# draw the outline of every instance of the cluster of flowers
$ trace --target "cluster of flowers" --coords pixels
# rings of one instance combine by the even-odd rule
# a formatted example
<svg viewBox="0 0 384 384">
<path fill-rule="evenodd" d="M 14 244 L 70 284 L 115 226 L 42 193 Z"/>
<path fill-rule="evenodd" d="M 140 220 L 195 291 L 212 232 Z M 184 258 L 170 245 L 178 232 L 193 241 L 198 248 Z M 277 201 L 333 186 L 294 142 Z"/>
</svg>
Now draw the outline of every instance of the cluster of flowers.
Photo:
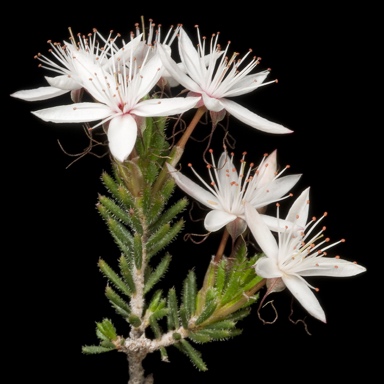
<svg viewBox="0 0 384 384">
<path fill-rule="evenodd" d="M 29 101 L 46 100 L 70 92 L 73 103 L 34 111 L 34 115 L 45 121 L 57 123 L 85 123 L 91 130 L 102 126 L 107 135 L 110 153 L 116 161 L 123 162 L 128 159 L 135 146 L 137 138 L 145 127 L 144 118 L 181 114 L 192 109 L 201 109 L 208 112 L 214 127 L 228 114 L 259 131 L 275 134 L 289 134 L 291 130 L 279 124 L 269 121 L 237 103 L 230 98 L 246 94 L 275 81 L 265 82 L 270 70 L 251 73 L 260 62 L 256 56 L 246 62 L 251 50 L 240 60 L 237 53 L 228 57 L 229 42 L 223 51 L 218 43 L 219 34 L 212 35 L 208 48 L 197 26 L 198 44 L 194 45 L 182 25 L 170 29 L 163 40 L 160 29 L 150 22 L 147 38 L 138 27 L 127 43 L 122 40 L 122 47 L 118 46 L 119 35 L 104 37 L 96 30 L 88 36 L 78 35 L 77 39 L 73 36 L 63 44 L 51 43 L 52 59 L 40 54 L 36 57 L 43 67 L 56 73 L 56 77 L 46 77 L 49 86 L 16 92 L 10 96 Z M 251 163 L 247 171 L 244 156 L 238 172 L 232 157 L 225 149 L 216 164 L 212 153 L 212 163 L 209 168 L 210 184 L 195 172 L 205 189 L 177 170 L 173 164 L 167 164 L 169 173 L 182 190 L 210 209 L 205 219 L 205 228 L 210 232 L 217 231 L 225 227 L 234 240 L 248 227 L 265 255 L 255 263 L 256 274 L 267 279 L 268 293 L 288 288 L 296 298 L 311 315 L 325 323 L 326 316 L 313 292 L 314 288 L 302 277 L 311 276 L 351 276 L 366 271 L 364 267 L 337 257 L 327 257 L 326 250 L 344 240 L 329 245 L 323 234 L 324 228 L 310 236 L 320 220 L 308 219 L 309 205 L 309 188 L 305 189 L 293 203 L 285 219 L 265 215 L 266 207 L 290 196 L 289 192 L 302 175 L 283 175 L 277 171 L 276 151 L 266 155 L 258 166 Z M 185 96 L 171 97 L 165 90 L 177 86 L 184 87 Z M 170 46 L 177 40 L 177 62 Z M 162 91 L 151 95 L 155 87 Z"/>
</svg>

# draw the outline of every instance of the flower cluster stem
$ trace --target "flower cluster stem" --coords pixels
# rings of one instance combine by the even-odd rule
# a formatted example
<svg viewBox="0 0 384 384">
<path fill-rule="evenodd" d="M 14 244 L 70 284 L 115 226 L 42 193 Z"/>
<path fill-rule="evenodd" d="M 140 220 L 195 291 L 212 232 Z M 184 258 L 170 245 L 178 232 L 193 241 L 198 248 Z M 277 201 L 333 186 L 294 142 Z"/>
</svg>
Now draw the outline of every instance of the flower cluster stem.
<svg viewBox="0 0 384 384">
<path fill-rule="evenodd" d="M 172 166 L 176 166 L 182 155 L 187 142 L 201 118 L 207 110 L 205 106 L 202 106 L 197 109 L 195 114 L 193 118 L 176 145 L 174 145 L 169 156 L 169 162 Z M 154 193 L 158 192 L 166 177 L 168 173 L 167 167 L 164 165 L 157 179 L 153 189 Z"/>
<path fill-rule="evenodd" d="M 215 262 L 213 263 L 218 263 L 222 258 L 229 236 L 229 233 L 225 228 L 223 232 L 222 238 L 215 256 L 213 261 Z"/>
</svg>

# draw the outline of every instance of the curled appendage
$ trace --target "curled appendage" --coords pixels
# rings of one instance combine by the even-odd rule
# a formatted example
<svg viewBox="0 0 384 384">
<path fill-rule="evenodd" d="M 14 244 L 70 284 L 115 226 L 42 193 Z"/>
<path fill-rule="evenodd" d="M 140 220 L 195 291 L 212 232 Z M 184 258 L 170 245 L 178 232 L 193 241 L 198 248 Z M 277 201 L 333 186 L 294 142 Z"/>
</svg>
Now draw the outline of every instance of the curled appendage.
<svg viewBox="0 0 384 384">
<path fill-rule="evenodd" d="M 184 241 L 190 240 L 195 244 L 200 244 L 204 242 L 209 237 L 210 233 L 202 234 L 201 234 L 188 233 L 183 236 Z M 198 241 L 193 239 L 193 237 L 202 237 L 202 240 Z"/>
<path fill-rule="evenodd" d="M 296 325 L 299 323 L 302 323 L 304 326 L 305 332 L 309 335 L 313 335 L 309 332 L 307 323 L 305 322 L 305 318 L 303 319 L 294 320 L 292 319 L 293 311 L 293 298 L 291 301 L 291 311 L 289 317 L 288 316 L 289 321 Z"/>
<path fill-rule="evenodd" d="M 276 322 L 278 318 L 278 313 L 273 303 L 273 300 L 272 300 L 268 302 L 263 305 L 262 304 L 266 296 L 265 295 L 262 301 L 261 301 L 258 309 L 257 312 L 259 318 L 263 323 L 264 324 L 272 324 Z M 275 313 L 275 318 L 272 320 L 274 321 L 267 321 L 262 318 L 260 312 L 261 308 L 265 308 L 264 307 L 269 304 L 272 306 L 272 307 Z"/>
<path fill-rule="evenodd" d="M 69 163 L 69 165 L 65 168 L 67 169 L 76 162 L 88 154 L 90 154 L 97 157 L 98 158 L 102 158 L 108 154 L 109 153 L 108 149 L 103 153 L 100 155 L 92 151 L 96 147 L 102 146 L 108 148 L 108 146 L 107 142 L 102 142 L 95 139 L 92 134 L 92 130 L 89 129 L 89 124 L 85 124 L 84 126 L 84 130 L 89 140 L 89 144 L 88 145 L 82 152 L 76 153 L 70 153 L 66 151 L 60 141 L 58 139 L 58 143 L 59 145 L 61 150 L 67 155 L 72 157 L 76 157 L 76 159 Z"/>
</svg>

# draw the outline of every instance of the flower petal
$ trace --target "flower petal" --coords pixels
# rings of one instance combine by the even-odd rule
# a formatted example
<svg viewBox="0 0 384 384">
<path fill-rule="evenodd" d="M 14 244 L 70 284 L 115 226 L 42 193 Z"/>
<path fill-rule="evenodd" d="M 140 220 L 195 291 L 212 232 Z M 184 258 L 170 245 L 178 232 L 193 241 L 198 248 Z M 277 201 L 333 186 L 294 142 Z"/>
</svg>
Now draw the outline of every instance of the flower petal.
<svg viewBox="0 0 384 384">
<path fill-rule="evenodd" d="M 196 183 L 178 171 L 172 166 L 168 162 L 166 164 L 171 176 L 173 177 L 177 185 L 186 193 L 201 203 L 209 208 L 215 209 L 222 207 L 217 198 L 213 194 L 206 190 Z"/>
<path fill-rule="evenodd" d="M 206 71 L 206 65 L 205 60 L 206 59 L 202 60 L 195 46 L 192 42 L 188 35 L 183 28 L 180 28 L 179 33 L 178 44 L 180 57 L 182 62 L 185 67 L 187 72 L 195 82 L 201 85 L 201 81 L 204 79 Z"/>
<path fill-rule="evenodd" d="M 260 215 L 265 223 L 271 231 L 278 232 L 286 232 L 292 230 L 290 229 L 294 229 L 294 233 L 299 232 L 303 232 L 304 228 L 300 226 L 297 226 L 297 223 L 286 220 L 272 216 L 264 214 L 260 214 Z"/>
<path fill-rule="evenodd" d="M 234 83 L 232 87 L 221 96 L 225 97 L 233 97 L 238 96 L 249 93 L 261 86 L 264 81 L 271 71 L 266 70 L 265 71 L 259 72 L 255 74 L 245 76 L 243 79 L 237 79 Z"/>
<path fill-rule="evenodd" d="M 138 86 L 136 90 L 136 95 L 137 99 L 140 99 L 148 94 L 156 84 L 160 78 L 164 70 L 160 57 L 157 55 L 145 62 L 145 65 L 141 69 L 135 76 L 133 81 L 138 80 Z"/>
<path fill-rule="evenodd" d="M 224 109 L 223 105 L 221 104 L 219 99 L 212 97 L 211 97 L 204 92 L 203 91 L 202 96 L 204 104 L 209 111 L 218 112 Z"/>
<path fill-rule="evenodd" d="M 145 100 L 137 104 L 131 112 L 136 115 L 141 116 L 151 116 L 151 117 L 172 115 L 182 113 L 194 107 L 200 99 L 200 97 L 177 97 L 169 99 L 151 99 Z"/>
<path fill-rule="evenodd" d="M 60 123 L 78 123 L 87 122 L 104 119 L 112 114 L 111 109 L 107 106 L 103 104 L 95 103 L 87 102 L 89 103 L 80 103 L 61 106 L 53 107 L 36 111 L 32 111 L 31 113 L 45 121 L 49 122 Z"/>
<path fill-rule="evenodd" d="M 275 238 L 262 217 L 252 205 L 247 202 L 245 204 L 245 219 L 250 230 L 259 246 L 260 246 L 265 255 L 272 259 L 277 260 L 279 248 Z"/>
<path fill-rule="evenodd" d="M 270 279 L 274 278 L 278 278 L 282 276 L 282 272 L 281 271 L 277 266 L 276 261 L 272 258 L 266 257 L 268 256 L 264 256 L 262 257 L 256 261 L 255 268 L 256 274 L 264 278 Z"/>
<path fill-rule="evenodd" d="M 277 201 L 289 191 L 293 188 L 294 185 L 298 182 L 302 175 L 300 174 L 294 174 L 278 178 L 270 183 L 270 184 L 265 186 L 259 191 L 255 192 L 252 198 L 249 202 L 256 208 L 264 207 L 272 203 Z"/>
<path fill-rule="evenodd" d="M 224 108 L 232 115 L 239 120 L 248 125 L 261 131 L 269 133 L 279 134 L 283 134 L 292 133 L 293 131 L 279 124 L 270 121 L 258 115 L 243 107 L 239 104 L 233 101 L 228 99 L 222 98 L 220 101 Z"/>
<path fill-rule="evenodd" d="M 325 314 L 318 300 L 314 294 L 305 281 L 296 276 L 292 275 L 284 275 L 282 278 L 286 286 L 295 297 L 308 312 L 310 314 L 314 317 L 323 322 L 326 323 L 326 319 Z"/>
<path fill-rule="evenodd" d="M 348 261 L 344 259 L 337 258 L 321 257 L 317 258 L 310 258 L 304 259 L 300 266 L 297 272 L 302 276 L 319 276 L 342 277 L 347 277 L 354 276 L 367 270 L 366 268 L 360 265 L 353 262 Z"/>
<path fill-rule="evenodd" d="M 47 80 L 48 84 L 52 86 L 53 87 L 69 91 L 76 89 L 81 88 L 81 85 L 76 81 L 67 75 L 61 75 L 59 76 L 53 77 L 49 77 L 45 76 L 46 81 Z"/>
<path fill-rule="evenodd" d="M 27 101 L 37 101 L 44 100 L 56 97 L 64 94 L 70 92 L 67 90 L 60 89 L 53 87 L 40 87 L 35 89 L 25 90 L 18 91 L 10 95 L 10 96 L 21 99 Z"/>
<path fill-rule="evenodd" d="M 303 228 L 305 227 L 307 222 L 309 210 L 309 195 L 310 187 L 308 187 L 298 196 L 291 206 L 287 215 L 286 220 L 294 222 L 299 226 Z"/>
<path fill-rule="evenodd" d="M 200 86 L 193 81 L 185 72 L 185 70 L 181 69 L 177 64 L 171 57 L 167 51 L 163 48 L 161 44 L 157 44 L 157 51 L 159 55 L 164 66 L 172 78 L 182 85 L 187 89 L 194 92 L 200 93 L 202 92 Z"/>
<path fill-rule="evenodd" d="M 109 142 L 109 146 L 111 153 L 115 158 L 121 162 L 127 159 L 131 152 L 136 142 L 137 134 L 137 125 L 135 120 L 132 116 L 127 114 L 128 115 L 121 115 L 116 117 L 111 120 L 108 127 L 107 134 Z"/>
<path fill-rule="evenodd" d="M 204 225 L 206 229 L 210 232 L 214 232 L 221 229 L 223 227 L 237 218 L 237 216 L 221 210 L 211 210 L 206 216 L 204 221 Z"/>
</svg>

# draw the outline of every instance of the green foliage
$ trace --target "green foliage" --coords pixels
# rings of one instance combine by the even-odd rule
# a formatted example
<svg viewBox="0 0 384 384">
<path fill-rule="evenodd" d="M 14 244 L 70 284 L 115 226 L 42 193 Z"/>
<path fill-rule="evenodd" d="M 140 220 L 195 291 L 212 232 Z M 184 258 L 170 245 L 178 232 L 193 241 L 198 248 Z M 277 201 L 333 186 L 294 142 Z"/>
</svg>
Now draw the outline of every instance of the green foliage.
<svg viewBox="0 0 384 384">
<path fill-rule="evenodd" d="M 156 231 L 161 227 L 166 224 L 170 222 L 179 214 L 185 209 L 188 204 L 188 200 L 186 198 L 182 198 L 175 203 L 166 210 L 163 214 L 158 216 L 155 221 L 151 226 L 151 230 Z M 172 190 L 174 185 L 172 181 Z"/>
<path fill-rule="evenodd" d="M 142 266 L 143 259 L 142 236 L 140 233 L 135 233 L 134 238 L 133 255 L 133 259 L 136 269 L 141 270 Z"/>
<path fill-rule="evenodd" d="M 184 281 L 183 285 L 182 300 L 182 304 L 184 308 L 187 320 L 189 320 L 195 312 L 196 304 L 197 287 L 196 284 L 196 276 L 193 271 L 189 271 L 187 277 Z"/>
<path fill-rule="evenodd" d="M 156 254 L 162 249 L 171 243 L 183 228 L 184 226 L 184 221 L 185 220 L 181 219 L 172 226 L 168 223 L 165 224 L 158 230 L 152 235 L 148 241 L 147 247 L 148 247 L 147 253 L 147 257 L 150 258 Z"/>
<path fill-rule="evenodd" d="M 236 324 L 250 313 L 249 306 L 257 300 L 254 290 L 262 278 L 256 276 L 253 266 L 257 257 L 248 258 L 245 243 L 240 242 L 229 257 L 223 257 L 219 263 L 210 262 L 201 288 L 198 291 L 196 275 L 192 269 L 183 281 L 180 297 L 173 286 L 164 297 L 162 289 L 156 289 L 149 300 L 147 296 L 156 286 L 165 275 L 172 259 L 170 253 L 159 255 L 182 231 L 185 223 L 183 219 L 178 217 L 188 205 L 188 198 L 183 198 L 169 204 L 176 183 L 164 171 L 165 161 L 169 158 L 168 147 L 164 133 L 166 119 L 162 118 L 151 119 L 146 118 L 146 125 L 137 141 L 133 157 L 123 163 L 113 163 L 113 176 L 104 171 L 101 178 L 109 196 L 99 194 L 97 208 L 119 250 L 118 267 L 116 271 L 101 258 L 98 263 L 99 269 L 108 281 L 105 291 L 106 297 L 114 310 L 128 322 L 131 334 L 144 335 L 149 338 L 147 331 L 151 331 L 155 339 L 160 340 L 167 331 L 174 341 L 173 345 L 189 357 L 194 366 L 201 371 L 206 371 L 207 367 L 199 351 L 193 347 L 191 343 L 198 344 L 229 339 L 242 333 Z M 109 319 L 96 323 L 96 335 L 99 340 L 99 345 L 83 346 L 83 353 L 95 354 L 124 348 L 124 339 L 117 335 L 116 329 Z M 159 350 L 162 361 L 168 361 L 167 349 L 162 346 Z"/>
<path fill-rule="evenodd" d="M 119 290 L 126 295 L 129 296 L 133 293 L 132 292 L 130 288 L 118 275 L 104 260 L 100 259 L 98 263 L 98 265 L 101 271 L 106 278 Z"/>
<path fill-rule="evenodd" d="M 107 340 L 113 341 L 117 339 L 117 335 L 116 330 L 113 324 L 112 324 L 111 320 L 107 319 L 103 319 L 102 323 L 101 321 L 96 323 L 97 329 Z"/>
<path fill-rule="evenodd" d="M 152 288 L 165 274 L 168 269 L 171 260 L 171 256 L 168 252 L 162 259 L 161 261 L 155 269 L 146 279 L 144 289 L 144 294 L 148 293 Z"/>
<path fill-rule="evenodd" d="M 99 354 L 111 351 L 115 349 L 115 347 L 107 347 L 92 345 L 90 346 L 83 346 L 82 349 L 83 354 L 90 354 L 88 355 L 95 354 Z"/>
<path fill-rule="evenodd" d="M 176 292 L 175 288 L 171 288 L 168 293 L 167 302 L 168 311 L 167 316 L 167 326 L 168 330 L 173 330 L 178 329 L 180 325 L 179 322 L 178 305 Z"/>
<path fill-rule="evenodd" d="M 205 321 L 211 317 L 216 309 L 218 305 L 218 302 L 217 302 L 214 297 L 213 299 L 209 300 L 206 301 L 204 308 L 198 317 L 195 322 L 196 327 L 197 326 Z"/>
<path fill-rule="evenodd" d="M 133 277 L 134 270 L 133 269 L 133 264 L 131 260 L 127 257 L 125 255 L 121 255 L 119 262 L 120 272 L 124 281 L 128 286 L 133 295 L 136 291 L 136 288 L 135 283 Z"/>
<path fill-rule="evenodd" d="M 201 357 L 201 353 L 194 348 L 187 340 L 183 339 L 182 339 L 178 342 L 180 343 L 175 344 L 180 350 L 188 356 L 193 364 L 198 370 L 203 371 L 207 371 L 207 367 L 205 363 Z"/>
<path fill-rule="evenodd" d="M 128 318 L 131 313 L 131 310 L 128 303 L 123 299 L 109 286 L 107 286 L 105 292 L 106 296 L 109 300 L 109 301 L 115 309 L 117 313 L 119 313 L 122 317 L 127 318 Z"/>
<path fill-rule="evenodd" d="M 110 216 L 112 216 L 124 223 L 124 224 L 129 225 L 131 221 L 129 215 L 126 210 L 123 209 L 117 204 L 112 199 L 102 195 L 100 195 L 99 198 L 99 202 L 105 207 L 108 212 Z"/>
</svg>

